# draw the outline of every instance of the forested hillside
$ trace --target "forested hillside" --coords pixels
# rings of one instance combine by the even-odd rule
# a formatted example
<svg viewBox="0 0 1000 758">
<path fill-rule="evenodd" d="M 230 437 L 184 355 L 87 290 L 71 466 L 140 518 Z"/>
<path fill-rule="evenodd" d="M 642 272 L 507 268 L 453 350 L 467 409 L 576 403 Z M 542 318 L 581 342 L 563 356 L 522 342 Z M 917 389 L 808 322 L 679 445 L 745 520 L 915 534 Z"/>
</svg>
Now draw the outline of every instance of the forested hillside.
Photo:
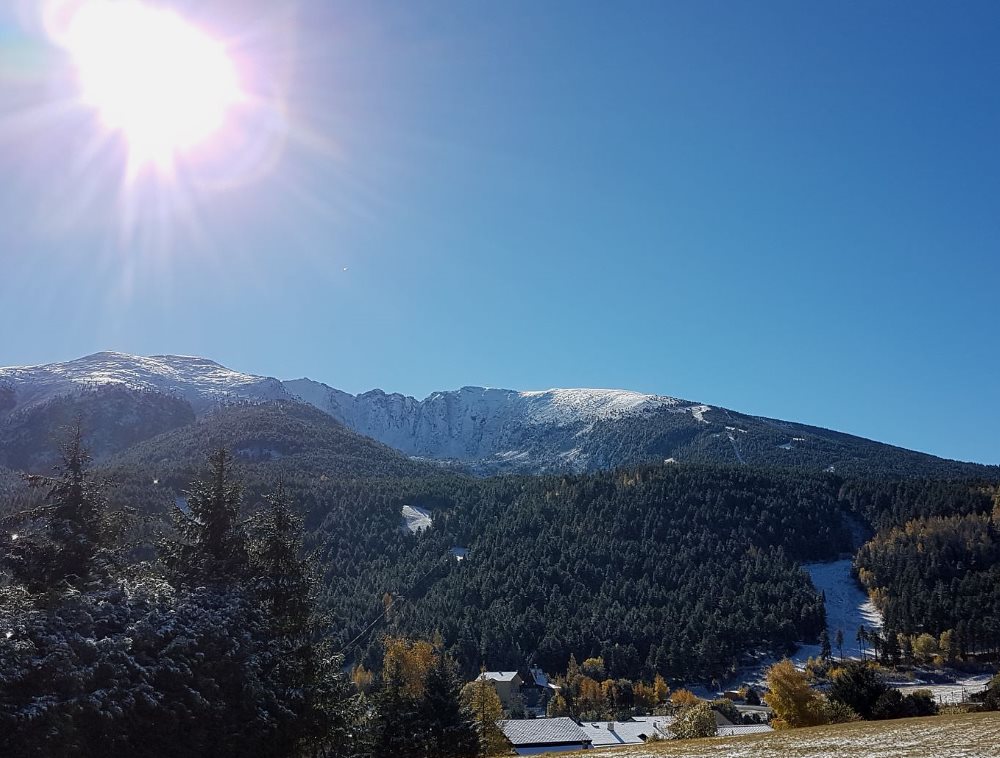
<svg viewBox="0 0 1000 758">
<path fill-rule="evenodd" d="M 331 613 L 330 638 L 351 659 L 377 664 L 377 638 L 387 630 L 429 638 L 437 633 L 467 674 L 486 666 L 515 667 L 530 659 L 556 673 L 570 657 L 603 656 L 612 675 L 650 678 L 655 672 L 681 681 L 725 674 L 751 653 L 781 654 L 823 628 L 822 603 L 798 563 L 833 558 L 851 547 L 844 514 L 868 523 L 877 536 L 858 556 L 861 572 L 894 629 L 910 633 L 961 627 L 970 640 L 988 639 L 996 602 L 993 508 L 995 491 L 985 482 L 923 480 L 855 479 L 797 469 L 671 464 L 574 475 L 473 477 L 414 460 L 351 431 L 320 411 L 297 402 L 227 406 L 108 458 L 96 473 L 111 483 L 108 495 L 112 507 L 132 509 L 144 519 L 129 534 L 137 542 L 159 539 L 169 513 L 216 448 L 231 449 L 249 515 L 260 510 L 264 496 L 282 486 L 304 521 L 306 542 L 321 569 L 320 602 Z M 0 471 L 5 511 L 29 501 L 19 477 Z M 406 504 L 429 511 L 433 525 L 416 535 L 402 528 L 401 511 Z M 977 627 L 966 629 L 975 614 Z"/>
<path fill-rule="evenodd" d="M 963 653 L 1000 649 L 1000 490 L 986 482 L 926 482 L 855 484 L 844 489 L 848 503 L 883 528 L 859 552 L 856 559 L 860 577 L 885 615 L 887 631 L 913 634 L 926 632 L 936 636 L 951 629 L 955 649 Z"/>
<path fill-rule="evenodd" d="M 347 652 L 358 659 L 373 653 L 378 631 L 388 629 L 425 636 L 439 632 L 468 673 L 481 666 L 514 666 L 529 658 L 558 671 L 573 652 L 579 656 L 603 655 L 616 674 L 645 677 L 657 672 L 680 679 L 722 673 L 750 651 L 780 652 L 817 633 L 821 623 L 819 604 L 795 562 L 821 560 L 850 548 L 842 513 L 853 514 L 880 535 L 917 517 L 989 512 L 994 502 L 988 488 L 968 481 L 857 479 L 802 471 L 674 464 L 573 476 L 475 478 L 414 461 L 348 430 L 315 409 L 292 403 L 228 407 L 111 458 L 105 470 L 118 484 L 113 500 L 153 512 L 166 512 L 213 448 L 221 445 L 234 450 L 251 508 L 281 481 L 306 518 L 307 540 L 324 568 L 322 602 L 334 613 L 333 637 L 345 645 L 377 621 Z M 897 561 L 874 575 L 862 572 L 893 627 L 912 633 L 928 628 L 953 628 L 974 607 L 989 609 L 996 593 L 965 563 L 959 564 L 965 602 L 928 605 L 939 586 L 936 575 L 917 586 Z M 431 511 L 434 526 L 416 536 L 401 529 L 402 505 L 414 505 Z M 451 553 L 455 547 L 468 550 L 461 563 Z"/>
<path fill-rule="evenodd" d="M 7 412 L 0 403 L 0 464 L 39 473 L 48 471 L 57 459 L 56 452 L 60 431 L 77 421 L 87 430 L 88 444 L 92 456 L 99 460 L 157 435 L 194 422 L 195 414 L 190 404 L 182 399 L 161 393 L 131 389 L 120 385 L 105 385 L 84 389 L 73 394 L 62 395 Z"/>
<path fill-rule="evenodd" d="M 530 658 L 553 671 L 561 669 L 571 653 L 585 657 L 603 655 L 613 676 L 640 676 L 659 672 L 675 678 L 721 674 L 751 651 L 785 652 L 798 640 L 814 637 L 823 626 L 822 602 L 794 561 L 834 556 L 849 545 L 831 479 L 730 468 L 660 466 L 574 477 L 453 478 L 393 485 L 346 487 L 340 496 L 346 507 L 334 509 L 312 534 L 322 564 L 327 566 L 323 595 L 349 640 L 382 611 L 386 593 L 401 595 L 387 614 L 388 625 L 402 632 L 428 636 L 440 631 L 447 646 L 470 673 L 481 666 L 513 667 Z M 416 504 L 433 512 L 434 527 L 416 536 L 399 530 L 401 505 Z M 469 550 L 461 562 L 450 554 L 453 546 Z"/>
</svg>

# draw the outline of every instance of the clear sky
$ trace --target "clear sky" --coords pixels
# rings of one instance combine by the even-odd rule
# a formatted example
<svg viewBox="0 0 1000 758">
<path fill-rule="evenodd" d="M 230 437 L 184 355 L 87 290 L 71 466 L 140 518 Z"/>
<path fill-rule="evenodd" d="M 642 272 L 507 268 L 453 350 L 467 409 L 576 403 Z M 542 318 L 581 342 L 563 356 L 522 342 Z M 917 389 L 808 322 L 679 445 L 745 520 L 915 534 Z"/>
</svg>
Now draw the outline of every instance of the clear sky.
<svg viewBox="0 0 1000 758">
<path fill-rule="evenodd" d="M 288 378 L 308 376 L 352 392 L 377 387 L 419 396 L 468 384 L 531 389 L 578 386 L 631 388 L 825 426 L 949 457 L 1000 464 L 1000 2 L 985 2 L 674 2 L 355 2 L 251 0 L 173 4 L 228 47 L 240 73 L 272 108 L 241 132 L 240 150 L 161 178 L 125 182 L 122 140 L 101 132 L 91 108 L 72 102 L 75 70 L 31 16 L 38 1 L 0 5 L 0 366 L 65 360 L 99 350 L 206 355 L 236 369 Z"/>
</svg>

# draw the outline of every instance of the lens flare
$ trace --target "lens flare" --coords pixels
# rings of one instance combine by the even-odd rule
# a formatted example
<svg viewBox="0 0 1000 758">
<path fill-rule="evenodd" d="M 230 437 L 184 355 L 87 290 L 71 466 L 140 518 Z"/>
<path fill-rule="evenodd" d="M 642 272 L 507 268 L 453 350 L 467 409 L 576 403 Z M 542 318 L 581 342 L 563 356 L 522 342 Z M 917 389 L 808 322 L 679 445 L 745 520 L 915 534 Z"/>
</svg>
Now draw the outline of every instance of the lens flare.
<svg viewBox="0 0 1000 758">
<path fill-rule="evenodd" d="M 243 100 L 237 71 L 224 46 L 172 11 L 156 8 L 134 0 L 89 0 L 64 13 L 57 38 L 69 53 L 76 67 L 83 102 L 97 111 L 105 127 L 120 134 L 127 142 L 130 174 L 151 164 L 162 170 L 171 170 L 179 155 L 198 146 L 222 129 L 229 112 Z"/>
</svg>

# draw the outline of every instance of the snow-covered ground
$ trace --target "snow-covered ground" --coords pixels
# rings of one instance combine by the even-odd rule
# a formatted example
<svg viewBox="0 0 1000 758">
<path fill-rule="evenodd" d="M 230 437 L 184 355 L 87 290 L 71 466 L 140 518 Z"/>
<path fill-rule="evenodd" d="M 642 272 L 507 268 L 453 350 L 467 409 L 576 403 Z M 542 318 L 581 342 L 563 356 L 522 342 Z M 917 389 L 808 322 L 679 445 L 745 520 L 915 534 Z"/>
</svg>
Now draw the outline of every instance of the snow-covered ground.
<svg viewBox="0 0 1000 758">
<path fill-rule="evenodd" d="M 905 694 L 911 693 L 918 690 L 929 690 L 936 701 L 942 704 L 959 704 L 967 701 L 970 695 L 981 692 L 991 679 L 990 674 L 983 674 L 959 678 L 954 683 L 940 684 L 935 683 L 929 684 L 916 683 L 912 684 L 897 684 L 896 688 Z"/>
<path fill-rule="evenodd" d="M 569 468 L 587 469 L 589 454 L 580 443 L 598 422 L 615 421 L 663 410 L 688 416 L 708 424 L 705 414 L 712 409 L 708 406 L 661 395 L 613 389 L 557 389 L 526 391 L 468 386 L 457 390 L 436 392 L 423 399 L 375 390 L 354 396 L 306 378 L 283 382 L 290 394 L 324 411 L 354 430 L 413 456 L 460 461 L 487 462 L 509 468 L 516 464 L 551 466 L 556 459 Z"/>
<path fill-rule="evenodd" d="M 403 530 L 414 534 L 431 527 L 433 522 L 431 513 L 427 510 L 417 506 L 404 505 L 401 510 L 402 522 L 401 527 Z"/>
<path fill-rule="evenodd" d="M 882 616 L 852 574 L 852 559 L 842 559 L 835 562 L 807 564 L 803 566 L 817 590 L 825 594 L 828 631 L 833 646 L 839 629 L 843 632 L 845 657 L 860 657 L 856 639 L 858 628 L 863 625 L 867 630 L 881 631 L 883 624 Z"/>
</svg>

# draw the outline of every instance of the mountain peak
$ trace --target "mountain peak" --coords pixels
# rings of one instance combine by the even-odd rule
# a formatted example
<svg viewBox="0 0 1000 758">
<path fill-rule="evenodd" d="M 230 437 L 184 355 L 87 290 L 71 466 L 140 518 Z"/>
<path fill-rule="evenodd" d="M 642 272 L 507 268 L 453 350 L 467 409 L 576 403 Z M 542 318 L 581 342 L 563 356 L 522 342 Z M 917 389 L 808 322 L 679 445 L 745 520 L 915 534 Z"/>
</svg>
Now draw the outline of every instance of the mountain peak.
<svg viewBox="0 0 1000 758">
<path fill-rule="evenodd" d="M 18 407 L 43 403 L 55 397 L 70 395 L 99 387 L 116 385 L 136 390 L 150 390 L 172 395 L 188 401 L 197 411 L 231 400 L 273 400 L 290 398 L 281 383 L 275 379 L 231 370 L 214 361 L 202 357 L 167 355 L 140 356 L 114 351 L 102 351 L 87 356 L 64 362 L 30 366 L 0 368 L 0 379 L 18 385 Z"/>
</svg>

